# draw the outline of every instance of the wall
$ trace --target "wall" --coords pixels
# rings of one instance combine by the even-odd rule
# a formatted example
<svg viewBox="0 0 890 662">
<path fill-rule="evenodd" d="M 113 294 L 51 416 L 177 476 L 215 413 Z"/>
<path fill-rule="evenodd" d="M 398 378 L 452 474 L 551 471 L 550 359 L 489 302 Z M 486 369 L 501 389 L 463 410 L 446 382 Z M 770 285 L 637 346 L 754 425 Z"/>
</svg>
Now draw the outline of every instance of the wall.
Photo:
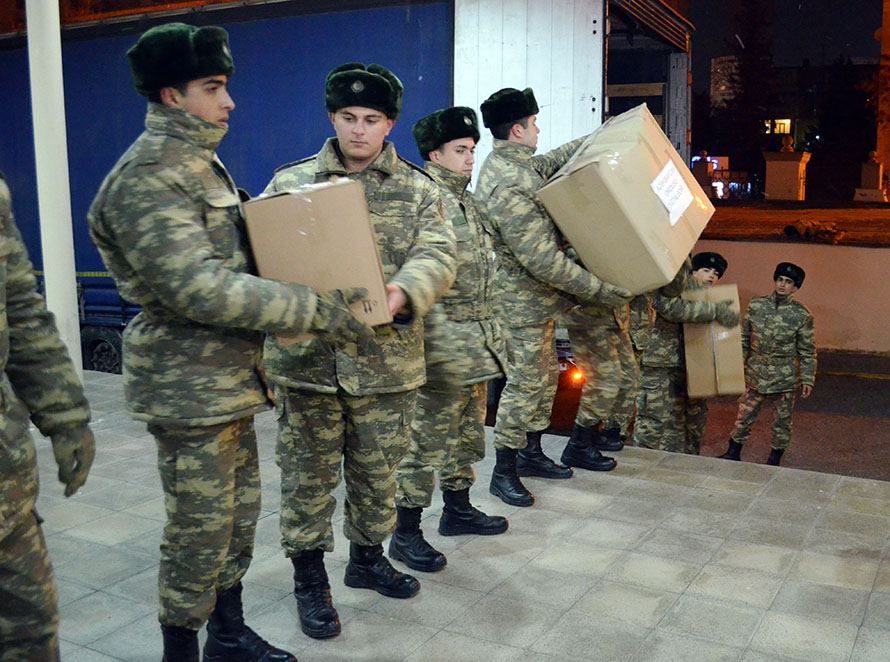
<svg viewBox="0 0 890 662">
<path fill-rule="evenodd" d="M 541 153 L 591 131 L 601 123 L 604 96 L 603 53 L 604 0 L 455 0 L 454 38 L 454 104 L 474 107 L 481 116 L 480 105 L 490 94 L 504 87 L 533 88 L 540 110 L 537 123 L 541 130 L 538 149 Z M 477 153 L 476 172 L 491 148 L 491 133 L 484 129 Z"/>
<path fill-rule="evenodd" d="M 752 297 L 770 293 L 773 289 L 772 277 L 776 263 L 789 260 L 805 269 L 806 279 L 796 298 L 814 314 L 817 346 L 823 348 L 890 353 L 890 249 L 786 243 L 702 240 L 696 244 L 695 252 L 706 250 L 720 252 L 730 263 L 722 281 L 738 284 L 743 309 Z"/>
</svg>

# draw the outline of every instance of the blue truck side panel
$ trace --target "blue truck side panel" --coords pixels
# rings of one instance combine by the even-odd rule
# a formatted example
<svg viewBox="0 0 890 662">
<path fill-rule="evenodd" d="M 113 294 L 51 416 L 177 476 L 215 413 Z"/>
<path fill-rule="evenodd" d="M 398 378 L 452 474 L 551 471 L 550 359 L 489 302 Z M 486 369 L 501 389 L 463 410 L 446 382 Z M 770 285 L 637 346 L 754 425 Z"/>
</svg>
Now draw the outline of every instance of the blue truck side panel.
<svg viewBox="0 0 890 662">
<path fill-rule="evenodd" d="M 330 69 L 347 61 L 376 62 L 391 68 L 405 84 L 404 108 L 391 136 L 401 154 L 416 162 L 419 157 L 409 130 L 418 117 L 451 104 L 453 23 L 451 2 L 436 3 L 302 15 L 227 24 L 236 66 L 230 89 L 236 104 L 229 133 L 218 152 L 239 185 L 255 195 L 262 191 L 277 166 L 315 153 L 332 130 L 323 106 L 323 80 Z M 100 272 L 105 268 L 87 233 L 86 212 L 104 176 L 142 129 L 146 102 L 134 92 L 124 54 L 136 38 L 135 34 L 63 42 L 69 167 L 77 271 Z M 40 254 L 27 53 L 24 49 L 0 51 L 0 87 L 4 101 L 0 105 L 0 169 L 5 173 L 13 193 L 17 219 L 37 270 L 44 268 Z"/>
</svg>

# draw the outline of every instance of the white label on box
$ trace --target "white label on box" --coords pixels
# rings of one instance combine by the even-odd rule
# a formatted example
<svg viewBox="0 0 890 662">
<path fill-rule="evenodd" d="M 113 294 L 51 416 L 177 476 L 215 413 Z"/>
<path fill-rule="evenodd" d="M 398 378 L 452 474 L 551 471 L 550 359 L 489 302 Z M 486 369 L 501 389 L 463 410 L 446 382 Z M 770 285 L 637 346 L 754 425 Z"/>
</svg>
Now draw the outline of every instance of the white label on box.
<svg viewBox="0 0 890 662">
<path fill-rule="evenodd" d="M 675 225 L 685 211 L 693 201 L 693 195 L 673 161 L 668 161 L 657 177 L 651 182 L 651 187 L 669 213 L 669 219 L 671 226 Z"/>
</svg>

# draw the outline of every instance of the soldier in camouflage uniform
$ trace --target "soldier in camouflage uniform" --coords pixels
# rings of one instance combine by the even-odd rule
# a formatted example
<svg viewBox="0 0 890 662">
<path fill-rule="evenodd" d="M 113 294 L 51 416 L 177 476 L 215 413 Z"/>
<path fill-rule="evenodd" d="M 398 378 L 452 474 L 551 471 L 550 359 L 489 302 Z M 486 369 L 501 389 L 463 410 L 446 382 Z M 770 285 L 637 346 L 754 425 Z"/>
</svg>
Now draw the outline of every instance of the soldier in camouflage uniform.
<svg viewBox="0 0 890 662">
<path fill-rule="evenodd" d="M 457 278 L 454 285 L 424 319 L 424 330 L 427 382 L 419 391 L 409 450 L 396 473 L 397 526 L 389 544 L 389 555 L 416 570 L 431 572 L 444 568 L 447 559 L 424 539 L 420 524 L 423 509 L 430 506 L 437 471 L 445 505 L 438 527 L 441 535 L 481 534 L 488 535 L 503 533 L 507 528 L 506 518 L 488 516 L 470 505 L 469 490 L 476 478 L 472 465 L 484 457 L 485 445 L 484 425 L 487 381 L 503 376 L 506 350 L 501 326 L 492 309 L 495 261 L 491 226 L 472 194 L 466 190 L 473 169 L 475 146 L 480 136 L 475 111 L 465 107 L 452 107 L 426 116 L 414 125 L 413 132 L 426 169 L 440 189 L 446 216 L 451 222 L 457 239 Z"/>
<path fill-rule="evenodd" d="M 233 67 L 226 31 L 216 27 L 196 27 L 175 23 L 149 29 L 127 53 L 137 90 L 149 98 L 145 130 L 106 177 L 89 213 L 90 232 L 122 294 L 144 309 L 125 329 L 123 363 L 125 398 L 132 417 L 146 422 L 158 446 L 158 463 L 167 511 L 159 573 L 160 613 L 165 660 L 198 660 L 197 630 L 208 621 L 204 660 L 296 660 L 292 655 L 270 646 L 243 623 L 240 582 L 250 563 L 260 502 L 260 478 L 253 416 L 270 406 L 260 370 L 262 331 L 355 338 L 367 330 L 348 310 L 355 293 L 317 294 L 304 286 L 261 279 L 253 275 L 237 188 L 214 151 L 226 132 L 233 103 L 226 89 Z"/>
<path fill-rule="evenodd" d="M 639 370 L 630 333 L 630 311 L 628 304 L 610 309 L 587 305 L 569 314 L 564 321 L 570 335 L 574 361 L 584 376 L 578 412 L 571 436 L 577 442 L 589 444 L 600 450 L 620 451 L 624 445 L 622 437 L 632 416 L 639 383 Z"/>
<path fill-rule="evenodd" d="M 282 497 L 280 521 L 283 548 L 292 561 L 301 630 L 315 639 L 338 635 L 341 623 L 332 602 L 322 554 L 333 550 L 332 516 L 336 505 L 332 494 L 344 471 L 346 484 L 344 532 L 350 543 L 350 559 L 345 572 L 346 586 L 371 589 L 389 597 L 410 598 L 421 588 L 416 578 L 396 571 L 383 554 L 382 541 L 392 533 L 395 523 L 395 470 L 410 446 L 410 425 L 415 411 L 416 391 L 424 382 L 423 318 L 454 280 L 454 234 L 443 213 L 438 187 L 426 173 L 398 156 L 392 143 L 385 140 L 401 110 L 403 84 L 383 66 L 348 63 L 332 70 L 325 81 L 325 103 L 336 134 L 314 157 L 278 168 L 266 192 L 298 190 L 301 186 L 346 177 L 362 182 L 377 241 L 394 324 L 376 328 L 373 336 L 359 344 L 316 340 L 283 346 L 271 337 L 265 345 L 265 367 L 275 387 L 279 425 L 277 460 L 281 469 Z"/>
<path fill-rule="evenodd" d="M 727 452 L 720 458 L 740 461 L 742 446 L 747 440 L 761 408 L 767 400 L 772 402 L 775 412 L 771 450 L 767 463 L 778 466 L 790 442 L 795 392 L 799 384 L 802 398 L 810 397 L 815 382 L 816 358 L 813 316 L 807 308 L 792 297 L 801 286 L 805 277 L 805 271 L 794 263 L 784 262 L 777 265 L 774 273 L 775 289 L 771 295 L 751 299 L 742 326 L 742 342 L 745 361 L 746 393 L 740 398 L 737 418 Z"/>
<path fill-rule="evenodd" d="M 674 282 L 652 294 L 652 305 L 656 315 L 642 358 L 641 386 L 637 402 L 637 414 L 633 438 L 635 445 L 665 451 L 693 454 L 698 454 L 707 411 L 703 400 L 689 398 L 687 394 L 683 328 L 683 323 L 704 323 L 716 320 L 724 326 L 734 326 L 738 321 L 738 313 L 732 309 L 732 301 L 728 300 L 716 303 L 684 300 L 680 295 L 684 287 L 691 289 L 705 286 L 696 276 L 689 280 L 688 276 L 697 262 L 691 264 L 687 260 Z"/>
<path fill-rule="evenodd" d="M 70 497 L 84 484 L 94 457 L 96 443 L 87 425 L 91 414 L 78 376 L 60 338 L 53 319 L 37 289 L 32 267 L 13 217 L 8 187 L 0 174 L 0 284 L 4 305 L 0 318 L 0 358 L 3 368 L 0 384 L 0 539 L 0 662 L 46 662 L 59 659 L 57 595 L 50 560 L 35 507 L 38 491 L 36 449 L 29 433 L 29 417 L 41 433 L 50 438 L 65 496 Z"/>
<path fill-rule="evenodd" d="M 541 434 L 548 426 L 559 373 L 554 340 L 555 319 L 580 303 L 594 303 L 610 308 L 628 303 L 630 292 L 602 281 L 567 256 L 554 223 L 534 194 L 571 156 L 584 139 L 577 139 L 543 155 L 534 156 L 539 132 L 536 123 L 538 108 L 532 89 L 505 88 L 491 95 L 482 105 L 483 120 L 494 136 L 493 151 L 482 166 L 477 191 L 495 231 L 495 247 L 499 260 L 495 291 L 508 342 L 508 379 L 500 399 L 495 430 L 496 465 L 489 491 L 511 505 L 530 506 L 535 501 L 518 476 L 570 478 L 571 468 L 554 463 L 541 451 Z M 615 466 L 614 460 L 604 457 L 594 447 L 570 440 L 561 460 L 569 465 L 592 470 L 609 470 Z"/>
</svg>

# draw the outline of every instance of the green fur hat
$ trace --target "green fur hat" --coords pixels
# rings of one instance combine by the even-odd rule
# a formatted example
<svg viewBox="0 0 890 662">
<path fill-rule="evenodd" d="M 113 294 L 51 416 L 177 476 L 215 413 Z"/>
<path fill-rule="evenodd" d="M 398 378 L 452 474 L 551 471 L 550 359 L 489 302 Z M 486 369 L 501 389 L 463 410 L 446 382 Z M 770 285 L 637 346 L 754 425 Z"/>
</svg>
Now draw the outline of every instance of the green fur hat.
<svg viewBox="0 0 890 662">
<path fill-rule="evenodd" d="M 413 127 L 413 134 L 422 158 L 427 161 L 429 152 L 450 141 L 468 137 L 478 142 L 480 138 L 476 113 L 471 107 L 449 107 L 435 112 L 419 120 Z"/>
<path fill-rule="evenodd" d="M 353 62 L 344 64 L 334 69 L 328 74 L 325 84 L 325 102 L 327 110 L 332 113 L 342 108 L 356 106 L 377 110 L 383 113 L 390 119 L 396 119 L 401 111 L 403 86 L 400 80 L 389 70 L 381 65 L 375 64 L 365 65 Z"/>
<path fill-rule="evenodd" d="M 228 42 L 228 34 L 223 28 L 215 26 L 197 27 L 181 23 L 170 23 L 151 28 L 145 32 L 127 53 L 135 87 L 140 94 L 147 96 L 163 88 L 214 75 L 231 75 L 234 71 L 233 61 Z"/>
<path fill-rule="evenodd" d="M 504 88 L 494 93 L 482 103 L 481 108 L 484 126 L 488 128 L 520 120 L 538 113 L 539 109 L 532 88 L 526 88 L 521 91 L 514 88 Z"/>
</svg>

